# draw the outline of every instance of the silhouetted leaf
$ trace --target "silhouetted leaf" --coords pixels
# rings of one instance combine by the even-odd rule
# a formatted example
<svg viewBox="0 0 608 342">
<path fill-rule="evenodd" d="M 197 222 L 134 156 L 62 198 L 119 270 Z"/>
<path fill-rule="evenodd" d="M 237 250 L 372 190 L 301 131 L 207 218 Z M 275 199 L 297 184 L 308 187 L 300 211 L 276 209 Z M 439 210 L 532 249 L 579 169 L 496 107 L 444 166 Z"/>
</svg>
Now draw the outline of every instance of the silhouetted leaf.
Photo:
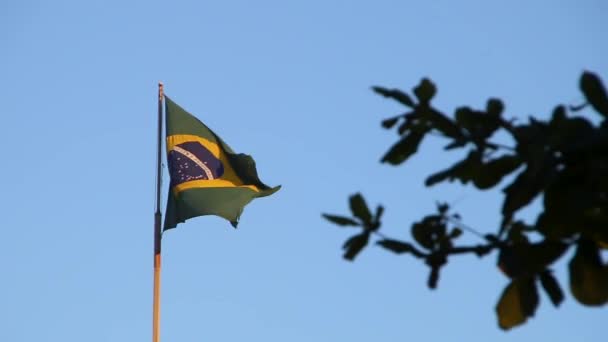
<svg viewBox="0 0 608 342">
<path fill-rule="evenodd" d="M 540 242 L 527 245 L 525 250 L 521 253 L 525 256 L 527 265 L 531 272 L 540 272 L 560 258 L 568 249 L 569 245 L 558 240 L 544 240 Z"/>
<path fill-rule="evenodd" d="M 418 132 L 412 132 L 400 140 L 390 148 L 388 152 L 383 156 L 381 162 L 387 162 L 393 165 L 397 165 L 404 162 L 412 155 L 417 151 L 419 145 L 424 137 L 424 133 Z"/>
<path fill-rule="evenodd" d="M 449 209 L 449 204 L 444 202 L 437 202 L 437 210 L 439 214 L 443 215 L 447 213 Z"/>
<path fill-rule="evenodd" d="M 563 212 L 548 209 L 545 206 L 545 211 L 539 214 L 536 223 L 537 230 L 546 237 L 552 239 L 560 239 L 569 238 L 576 233 L 576 229 L 568 221 L 563 219 Z M 546 191 L 543 197 L 547 197 Z"/>
<path fill-rule="evenodd" d="M 520 280 L 520 296 L 522 300 L 522 307 L 527 317 L 530 317 L 534 315 L 539 303 L 539 298 L 537 289 L 534 277 L 527 277 Z"/>
<path fill-rule="evenodd" d="M 504 109 L 504 105 L 500 99 L 499 99 L 492 98 L 487 101 L 486 108 L 486 112 L 490 115 L 496 116 L 500 116 L 502 113 Z"/>
<path fill-rule="evenodd" d="M 567 119 L 567 114 L 565 106 L 561 105 L 559 105 L 554 108 L 551 121 L 562 121 Z"/>
<path fill-rule="evenodd" d="M 379 222 L 380 222 L 382 216 L 384 212 L 384 207 L 382 205 L 378 205 L 376 209 L 376 211 L 374 217 L 374 221 Z"/>
<path fill-rule="evenodd" d="M 405 93 L 400 90 L 396 89 L 389 89 L 377 86 L 372 87 L 373 91 L 385 97 L 391 98 L 397 101 L 406 106 L 414 108 L 415 104 L 409 96 Z"/>
<path fill-rule="evenodd" d="M 435 95 L 437 90 L 435 85 L 427 78 L 423 78 L 419 84 L 419 85 L 414 88 L 413 91 L 420 103 L 428 104 L 429 102 Z"/>
<path fill-rule="evenodd" d="M 416 248 L 409 243 L 396 240 L 388 239 L 384 239 L 376 242 L 381 246 L 397 254 L 407 253 L 411 253 L 419 257 L 425 256 L 419 252 Z"/>
<path fill-rule="evenodd" d="M 430 250 L 433 246 L 434 242 L 431 231 L 429 230 L 427 225 L 423 223 L 414 223 L 411 229 L 412 237 L 422 246 Z"/>
<path fill-rule="evenodd" d="M 464 139 L 464 136 L 461 130 L 456 123 L 442 113 L 430 108 L 420 111 L 421 116 L 431 123 L 433 128 L 437 130 L 447 136 L 460 141 Z"/>
<path fill-rule="evenodd" d="M 488 146 L 486 140 L 488 138 L 500 127 L 502 122 L 499 115 L 494 114 L 492 115 L 466 107 L 460 107 L 456 109 L 455 114 L 456 122 L 468 131 L 470 139 L 479 147 L 483 147 Z"/>
<path fill-rule="evenodd" d="M 349 198 L 350 209 L 354 216 L 360 218 L 363 223 L 367 224 L 371 224 L 372 217 L 371 213 L 363 197 L 360 193 L 356 193 Z"/>
<path fill-rule="evenodd" d="M 592 306 L 598 306 L 608 303 L 608 267 L 602 264 L 598 248 L 594 242 L 589 240 L 580 239 L 576 252 L 569 264 L 570 282 L 570 288 L 573 295 L 581 304 Z"/>
<path fill-rule="evenodd" d="M 581 118 L 567 118 L 565 107 L 560 105 L 554 109 L 551 121 L 549 123 L 547 141 L 550 145 L 556 149 L 566 153 L 581 142 L 583 140 L 587 139 L 594 134 L 594 127 L 588 120 Z"/>
<path fill-rule="evenodd" d="M 521 160 L 518 156 L 512 155 L 505 155 L 490 161 L 482 166 L 481 171 L 473 180 L 476 187 L 480 189 L 487 189 L 493 187 L 501 181 L 503 177 L 516 170 L 521 164 Z"/>
<path fill-rule="evenodd" d="M 402 117 L 403 119 L 403 115 L 399 115 L 397 116 L 383 120 L 382 121 L 382 127 L 387 128 L 385 129 L 390 129 L 397 124 Z"/>
<path fill-rule="evenodd" d="M 536 180 L 532 179 L 523 171 L 508 187 L 503 190 L 506 196 L 503 205 L 503 210 L 502 208 L 503 215 L 507 216 L 512 214 L 522 207 L 531 202 L 538 194 L 541 190 L 539 186 L 535 186 Z"/>
<path fill-rule="evenodd" d="M 381 124 L 385 129 L 389 129 L 393 127 L 401 118 L 403 116 L 398 116 L 383 120 Z"/>
<path fill-rule="evenodd" d="M 334 215 L 328 214 L 322 214 L 323 217 L 329 221 L 335 224 L 342 226 L 360 226 L 360 224 L 351 218 Z"/>
<path fill-rule="evenodd" d="M 545 210 L 539 217 L 537 221 L 538 230 L 547 237 L 557 239 L 568 238 L 575 234 L 585 230 L 591 235 L 595 225 L 605 227 L 607 220 L 602 223 L 601 216 L 593 215 L 594 212 L 600 214 L 593 208 L 606 208 L 605 200 L 600 199 L 606 191 L 602 189 L 601 183 L 606 183 L 606 166 L 598 166 L 602 164 L 607 165 L 598 158 L 594 156 L 595 161 L 590 163 L 583 160 L 593 155 L 588 152 L 576 153 L 573 157 L 576 162 L 562 170 L 556 178 L 545 190 L 543 196 L 543 203 Z M 595 172 L 593 165 L 600 167 Z"/>
<path fill-rule="evenodd" d="M 451 181 L 458 178 L 464 185 L 477 177 L 481 168 L 481 155 L 476 151 L 471 151 L 466 158 L 458 162 L 448 169 L 433 174 L 426 179 L 425 184 L 427 186 L 431 186 L 437 183 L 448 179 Z"/>
<path fill-rule="evenodd" d="M 540 274 L 540 278 L 541 284 L 547 294 L 555 307 L 558 307 L 564 299 L 564 295 L 559 284 L 550 271 L 546 270 Z"/>
<path fill-rule="evenodd" d="M 406 120 L 406 121 L 400 124 L 397 130 L 398 135 L 400 136 L 404 135 L 404 134 L 407 130 L 411 128 L 411 123 Z"/>
<path fill-rule="evenodd" d="M 346 260 L 353 261 L 358 254 L 367 244 L 369 240 L 370 233 L 366 231 L 360 234 L 354 236 L 348 239 L 342 247 L 346 250 L 343 256 Z"/>
<path fill-rule="evenodd" d="M 538 293 L 533 278 L 527 277 L 513 280 L 504 290 L 496 306 L 499 327 L 505 331 L 511 328 L 524 323 L 528 317 L 533 316 L 538 304 Z"/>
<path fill-rule="evenodd" d="M 445 150 L 450 150 L 455 148 L 459 148 L 464 146 L 467 144 L 467 140 L 465 139 L 458 139 L 460 140 L 455 140 L 449 144 L 444 147 Z"/>
<path fill-rule="evenodd" d="M 517 142 L 516 151 L 524 160 L 532 162 L 546 157 L 543 155 L 546 151 L 546 147 L 548 131 L 548 124 L 545 122 L 541 122 L 531 117 L 530 116 L 528 124 L 515 126 L 513 129 L 513 135 Z"/>
<path fill-rule="evenodd" d="M 462 231 L 461 229 L 456 227 L 457 228 L 453 228 L 449 235 L 450 238 L 453 239 L 457 238 L 462 235 Z"/>
<path fill-rule="evenodd" d="M 582 103 L 584 104 L 576 105 L 572 105 L 568 106 L 569 110 L 573 112 L 581 111 L 582 110 L 587 107 L 588 103 Z"/>
<path fill-rule="evenodd" d="M 498 318 L 498 324 L 501 329 L 506 330 L 518 325 L 523 324 L 527 318 L 521 305 L 520 290 L 517 282 L 513 281 L 505 288 L 496 306 L 496 310 Z"/>
<path fill-rule="evenodd" d="M 592 105 L 594 109 L 605 117 L 608 117 L 608 94 L 605 88 L 600 79 L 596 74 L 586 71 L 582 75 L 580 79 L 580 87 L 586 98 L 588 102 Z"/>
<path fill-rule="evenodd" d="M 512 245 L 508 245 L 500 248 L 499 252 L 498 257 L 497 265 L 502 272 L 509 278 L 515 278 L 524 273 L 524 269 L 523 260 L 521 260 L 521 256 L 517 253 Z"/>
<path fill-rule="evenodd" d="M 532 168 L 528 162 L 528 167 L 518 175 L 512 183 L 503 190 L 505 197 L 502 210 L 503 215 L 509 216 L 521 208 L 529 204 L 541 191 L 545 186 L 551 182 L 555 174 L 555 170 L 551 168 L 551 166 L 547 164 L 532 166 Z"/>
<path fill-rule="evenodd" d="M 499 242 L 499 240 L 497 236 L 493 234 L 485 234 L 484 237 L 485 240 L 494 244 L 498 244 Z"/>
<path fill-rule="evenodd" d="M 428 187 L 432 186 L 449 178 L 452 180 L 454 179 L 453 175 L 457 172 L 455 170 L 458 166 L 462 165 L 463 161 L 460 161 L 452 167 L 433 174 L 428 177 L 425 181 L 425 185 Z"/>
<path fill-rule="evenodd" d="M 432 249 L 444 236 L 445 238 L 446 230 L 445 224 L 442 221 L 441 216 L 437 215 L 430 215 L 425 217 L 422 221 L 414 223 L 411 227 L 411 233 L 413 237 L 419 244 L 427 249 Z"/>
<path fill-rule="evenodd" d="M 505 275 L 511 278 L 516 278 L 522 275 L 530 275 L 544 271 L 547 267 L 561 257 L 567 249 L 569 245 L 560 241 L 546 240 L 536 243 L 528 243 L 523 234 L 521 235 L 522 241 L 501 247 L 498 257 L 498 265 Z M 511 241 L 518 239 L 512 236 L 510 238 Z"/>
</svg>

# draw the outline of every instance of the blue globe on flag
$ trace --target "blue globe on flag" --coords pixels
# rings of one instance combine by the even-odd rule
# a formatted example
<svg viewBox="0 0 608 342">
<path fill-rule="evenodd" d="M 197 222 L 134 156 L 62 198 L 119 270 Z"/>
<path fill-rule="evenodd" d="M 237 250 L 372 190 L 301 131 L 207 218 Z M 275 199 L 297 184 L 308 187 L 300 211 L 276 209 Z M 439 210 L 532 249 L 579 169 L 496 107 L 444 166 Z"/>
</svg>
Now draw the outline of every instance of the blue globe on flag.
<svg viewBox="0 0 608 342">
<path fill-rule="evenodd" d="M 210 180 L 220 178 L 224 172 L 224 167 L 221 161 L 216 157 L 204 146 L 200 142 L 192 141 L 175 145 L 168 153 L 168 162 L 171 180 L 171 187 L 187 182 L 197 180 Z"/>
</svg>

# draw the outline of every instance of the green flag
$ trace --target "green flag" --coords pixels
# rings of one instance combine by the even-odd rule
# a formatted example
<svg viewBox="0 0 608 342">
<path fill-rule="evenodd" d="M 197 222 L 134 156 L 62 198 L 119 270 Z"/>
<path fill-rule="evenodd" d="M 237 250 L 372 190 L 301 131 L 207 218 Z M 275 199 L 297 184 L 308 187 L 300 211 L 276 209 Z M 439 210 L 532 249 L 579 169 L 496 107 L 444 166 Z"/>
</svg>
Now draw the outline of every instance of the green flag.
<svg viewBox="0 0 608 342">
<path fill-rule="evenodd" d="M 170 186 L 163 230 L 171 229 L 190 218 L 205 215 L 215 215 L 225 218 L 236 228 L 243 209 L 253 198 L 268 196 L 279 190 L 280 186 L 270 188 L 259 180 L 254 161 L 249 155 L 237 154 L 212 131 L 196 118 L 165 96 L 166 134 L 167 157 L 170 176 Z"/>
</svg>

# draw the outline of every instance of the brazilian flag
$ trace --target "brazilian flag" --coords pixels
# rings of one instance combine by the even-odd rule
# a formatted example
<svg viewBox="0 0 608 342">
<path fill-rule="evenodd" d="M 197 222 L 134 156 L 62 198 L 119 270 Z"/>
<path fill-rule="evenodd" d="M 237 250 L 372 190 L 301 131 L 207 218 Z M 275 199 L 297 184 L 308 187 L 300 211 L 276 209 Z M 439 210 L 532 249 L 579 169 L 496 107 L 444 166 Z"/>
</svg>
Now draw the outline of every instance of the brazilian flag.
<svg viewBox="0 0 608 342">
<path fill-rule="evenodd" d="M 254 161 L 249 155 L 237 154 L 210 129 L 167 97 L 165 96 L 166 134 L 167 157 L 170 176 L 170 187 L 163 230 L 171 229 L 190 218 L 205 215 L 215 215 L 225 218 L 236 228 L 243 209 L 253 198 L 268 196 L 279 190 L 280 186 L 270 188 L 259 180 Z"/>
</svg>

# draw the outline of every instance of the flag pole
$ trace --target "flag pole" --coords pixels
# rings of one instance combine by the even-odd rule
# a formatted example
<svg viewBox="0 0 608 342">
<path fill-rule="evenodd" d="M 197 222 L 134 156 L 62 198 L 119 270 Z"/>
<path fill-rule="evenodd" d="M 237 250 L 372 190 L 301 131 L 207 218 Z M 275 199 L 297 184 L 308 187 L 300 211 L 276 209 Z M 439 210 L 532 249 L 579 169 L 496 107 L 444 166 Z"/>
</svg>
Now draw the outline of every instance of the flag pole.
<svg viewBox="0 0 608 342">
<path fill-rule="evenodd" d="M 162 142 L 162 106 L 164 95 L 162 82 L 159 82 L 158 97 L 158 119 L 157 142 L 157 159 L 156 182 L 156 200 L 154 218 L 154 276 L 153 299 L 153 342 L 160 342 L 160 285 L 161 263 L 161 218 L 162 216 L 160 207 L 161 203 L 160 199 L 161 185 L 161 160 L 162 156 L 161 152 Z"/>
</svg>

